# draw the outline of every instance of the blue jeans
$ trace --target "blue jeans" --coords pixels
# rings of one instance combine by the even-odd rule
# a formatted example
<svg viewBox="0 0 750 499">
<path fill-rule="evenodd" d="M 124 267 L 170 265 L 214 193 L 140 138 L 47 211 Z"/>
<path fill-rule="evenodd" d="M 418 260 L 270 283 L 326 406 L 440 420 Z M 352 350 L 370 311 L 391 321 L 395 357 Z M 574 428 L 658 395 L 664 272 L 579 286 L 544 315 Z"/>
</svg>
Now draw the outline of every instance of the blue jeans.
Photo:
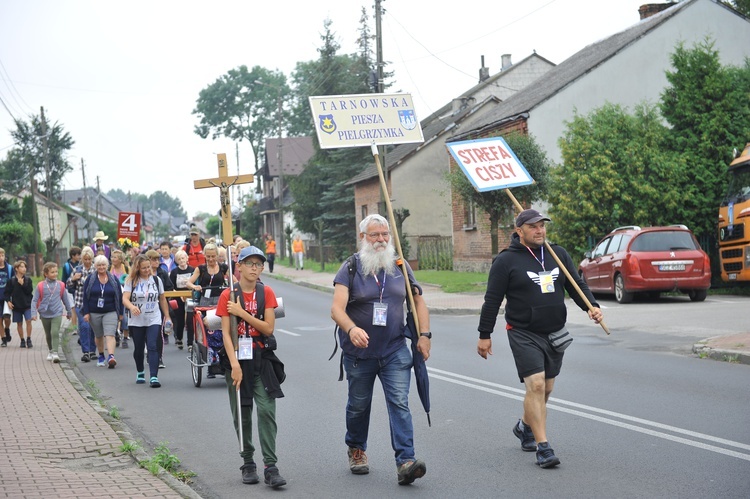
<svg viewBox="0 0 750 499">
<path fill-rule="evenodd" d="M 389 417 L 391 440 L 397 466 L 405 462 L 415 460 L 412 417 L 408 405 L 408 399 L 411 376 L 412 359 L 409 347 L 405 343 L 402 348 L 384 359 L 358 359 L 347 354 L 344 355 L 344 366 L 347 374 L 348 388 L 348 399 L 346 411 L 346 425 L 347 429 L 345 441 L 349 447 L 366 450 L 374 384 L 376 376 L 380 378 L 386 401 Z"/>
<path fill-rule="evenodd" d="M 81 348 L 83 353 L 93 353 L 97 351 L 94 334 L 89 323 L 84 320 L 83 315 L 80 308 L 75 308 L 75 312 L 77 316 L 78 324 L 78 330 Z"/>
<path fill-rule="evenodd" d="M 129 334 L 133 344 L 133 356 L 136 366 L 137 372 L 144 372 L 144 347 L 147 351 L 150 377 L 158 377 L 159 354 L 158 347 L 159 338 L 161 335 L 161 326 L 158 324 L 145 327 L 133 326 L 129 326 Z"/>
</svg>

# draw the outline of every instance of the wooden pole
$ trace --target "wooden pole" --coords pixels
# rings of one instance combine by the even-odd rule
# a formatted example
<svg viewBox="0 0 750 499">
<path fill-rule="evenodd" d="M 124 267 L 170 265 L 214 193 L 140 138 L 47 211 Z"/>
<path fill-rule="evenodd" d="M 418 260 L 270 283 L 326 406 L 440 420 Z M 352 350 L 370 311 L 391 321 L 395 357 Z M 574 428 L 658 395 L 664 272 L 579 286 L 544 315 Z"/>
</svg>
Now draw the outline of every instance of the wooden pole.
<svg viewBox="0 0 750 499">
<path fill-rule="evenodd" d="M 410 310 L 413 311 L 413 317 L 415 324 L 417 334 L 419 334 L 419 321 L 416 311 L 414 301 L 413 292 L 411 287 L 406 265 L 406 261 L 403 254 L 393 212 L 383 171 L 379 157 L 378 149 L 373 141 L 371 147 L 373 156 L 375 160 L 382 190 L 384 196 L 395 247 L 400 258 L 400 268 L 404 277 L 406 285 L 407 296 Z"/>
<path fill-rule="evenodd" d="M 594 307 L 580 288 L 577 282 L 572 277 L 566 267 L 553 250 L 546 239 L 544 243 L 546 250 L 551 254 L 561 270 L 562 270 L 568 280 L 573 286 L 586 305 L 589 311 L 592 311 Z M 504 190 L 511 200 L 519 213 L 524 210 L 521 205 L 509 189 L 505 188 Z M 610 332 L 603 320 L 598 323 L 609 336 Z"/>
</svg>

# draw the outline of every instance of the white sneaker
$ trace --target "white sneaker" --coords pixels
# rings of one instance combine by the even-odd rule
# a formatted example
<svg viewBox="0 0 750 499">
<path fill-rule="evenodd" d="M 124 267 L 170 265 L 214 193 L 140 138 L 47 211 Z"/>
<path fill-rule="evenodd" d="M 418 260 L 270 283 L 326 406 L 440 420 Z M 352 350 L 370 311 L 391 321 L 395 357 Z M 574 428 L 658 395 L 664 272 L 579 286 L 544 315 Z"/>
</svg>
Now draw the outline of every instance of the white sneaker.
<svg viewBox="0 0 750 499">
<path fill-rule="evenodd" d="M 60 363 L 60 359 L 58 354 L 57 352 L 53 352 L 52 355 L 52 362 L 58 364 L 56 363 Z"/>
<path fill-rule="evenodd" d="M 53 359 L 53 355 L 52 351 L 49 351 L 48 355 L 46 360 L 49 361 L 51 361 Z"/>
</svg>

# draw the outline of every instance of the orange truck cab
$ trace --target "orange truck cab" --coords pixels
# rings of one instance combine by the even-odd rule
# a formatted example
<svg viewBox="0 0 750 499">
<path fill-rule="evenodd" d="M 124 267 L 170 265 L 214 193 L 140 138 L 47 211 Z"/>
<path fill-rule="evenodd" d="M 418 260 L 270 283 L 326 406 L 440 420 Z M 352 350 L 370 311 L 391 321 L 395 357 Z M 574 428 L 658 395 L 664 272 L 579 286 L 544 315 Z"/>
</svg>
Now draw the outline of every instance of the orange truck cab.
<svg viewBox="0 0 750 499">
<path fill-rule="evenodd" d="M 728 185 L 727 193 L 719 208 L 718 225 L 718 232 L 719 250 L 722 280 L 726 282 L 750 282 L 750 142 L 741 154 L 735 154 L 735 158 L 729 165 L 728 173 L 730 177 Z"/>
</svg>

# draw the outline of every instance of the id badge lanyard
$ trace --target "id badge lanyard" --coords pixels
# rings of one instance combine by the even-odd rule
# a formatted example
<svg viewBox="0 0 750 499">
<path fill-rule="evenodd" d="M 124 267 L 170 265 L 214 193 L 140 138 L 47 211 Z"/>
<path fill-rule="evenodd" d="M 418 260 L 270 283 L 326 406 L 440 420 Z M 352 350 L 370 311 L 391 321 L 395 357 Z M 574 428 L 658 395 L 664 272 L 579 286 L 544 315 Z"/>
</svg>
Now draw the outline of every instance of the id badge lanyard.
<svg viewBox="0 0 750 499">
<path fill-rule="evenodd" d="M 100 283 L 101 295 L 97 302 L 97 307 L 101 309 L 104 308 L 104 291 L 106 284 L 102 285 L 100 281 Z"/>
<path fill-rule="evenodd" d="M 382 302 L 387 277 L 387 273 L 384 271 L 382 286 L 376 274 L 374 274 L 374 278 L 379 289 L 379 302 L 373 304 L 373 319 L 372 324 L 376 326 L 386 326 L 387 320 L 387 310 L 388 304 Z"/>
<path fill-rule="evenodd" d="M 238 337 L 238 349 L 236 355 L 238 360 L 253 360 L 253 341 L 254 341 L 250 332 L 250 324 L 245 321 L 245 336 Z M 257 307 L 256 296 L 256 292 L 254 289 L 253 293 L 253 297 L 250 303 L 255 302 Z"/>
<path fill-rule="evenodd" d="M 531 249 L 527 246 L 528 251 L 530 252 L 532 256 L 542 267 L 543 271 L 538 274 L 539 278 L 539 284 L 541 293 L 545 294 L 554 292 L 554 280 L 551 271 L 546 271 L 545 265 L 544 252 L 544 246 L 541 247 L 541 260 L 538 258 L 536 256 Z"/>
</svg>

